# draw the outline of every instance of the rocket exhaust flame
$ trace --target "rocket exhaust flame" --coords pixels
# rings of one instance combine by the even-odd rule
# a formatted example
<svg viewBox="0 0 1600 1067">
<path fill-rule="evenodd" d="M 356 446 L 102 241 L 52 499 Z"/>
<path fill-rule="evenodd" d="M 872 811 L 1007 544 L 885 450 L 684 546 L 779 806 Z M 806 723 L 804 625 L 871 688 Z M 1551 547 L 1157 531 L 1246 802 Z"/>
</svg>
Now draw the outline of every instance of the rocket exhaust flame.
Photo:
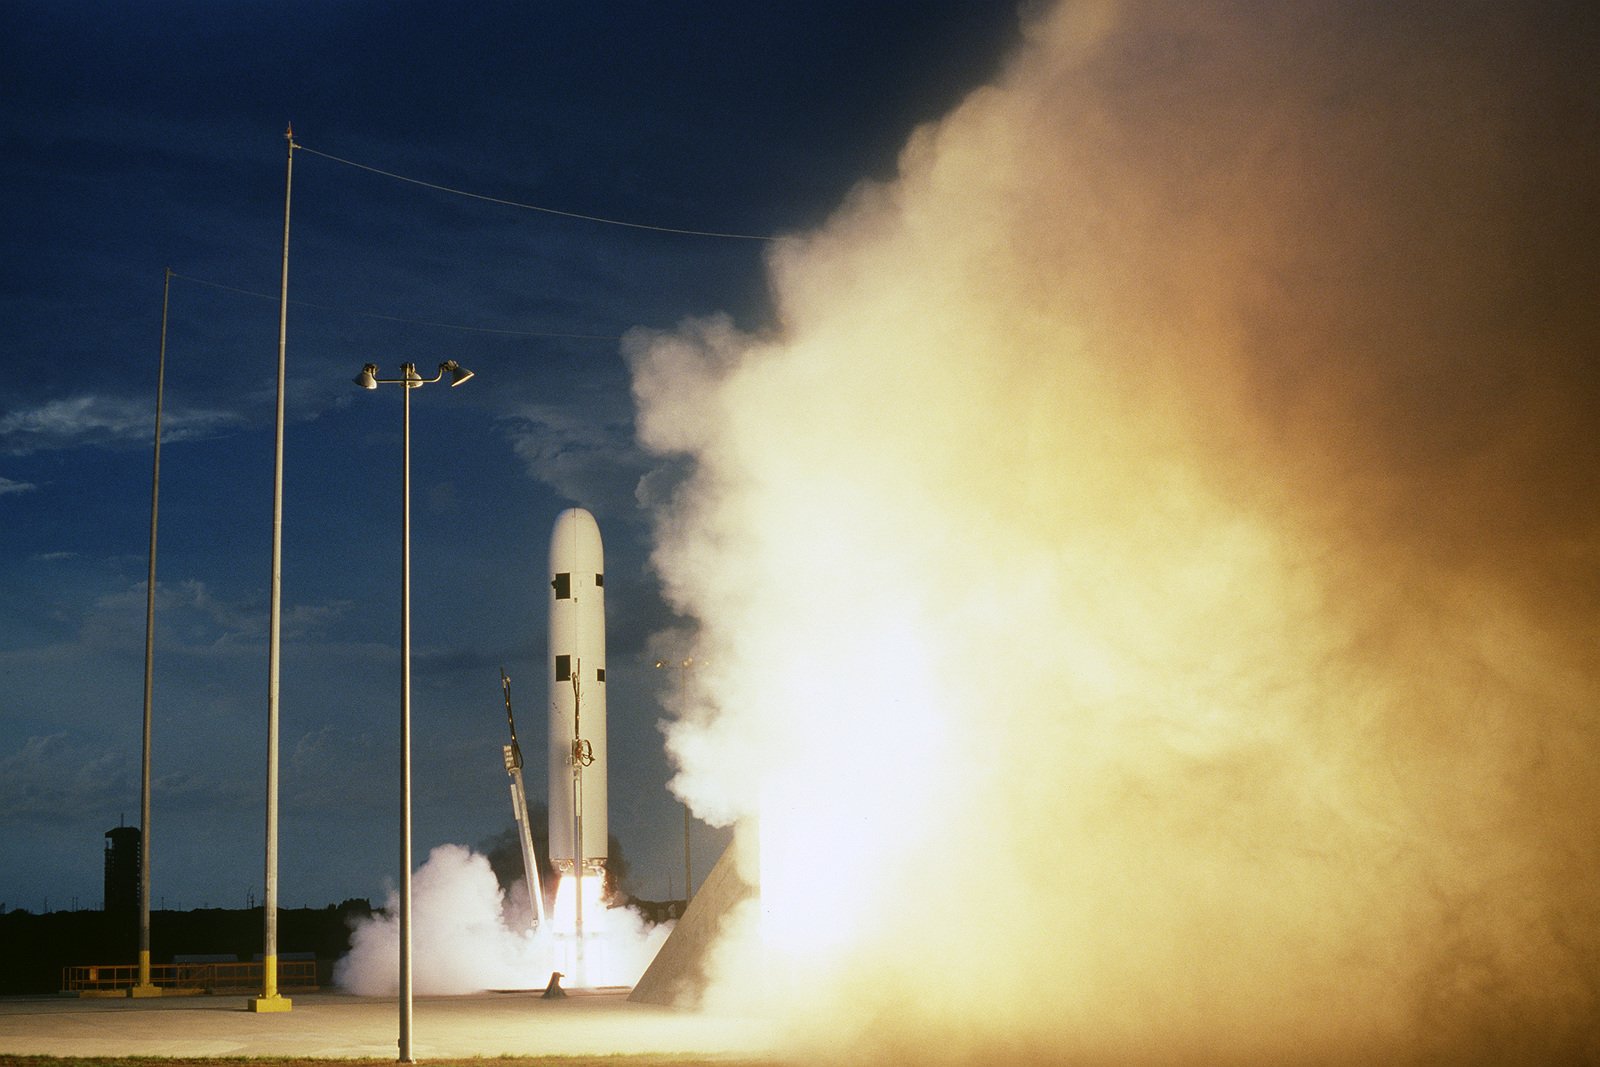
<svg viewBox="0 0 1600 1067">
<path fill-rule="evenodd" d="M 1037 16 L 1004 78 L 910 140 L 894 184 L 860 187 L 824 230 L 780 245 L 769 260 L 777 328 L 752 337 L 715 318 L 629 338 L 642 441 L 692 468 L 659 515 L 656 564 L 674 606 L 700 623 L 696 701 L 669 730 L 679 791 L 706 820 L 739 824 L 763 897 L 722 942 L 707 1002 L 724 1005 L 753 990 L 794 1023 L 799 1049 L 830 1058 L 1111 1062 L 1571 1062 L 1600 1060 L 1600 853 L 1590 824 L 1600 789 L 1596 605 L 1600 605 L 1600 304 L 1600 171 L 1588 53 L 1593 17 L 1557 4 L 1461 10 L 1429 3 L 1329 7 L 1131 2 L 1068 4 Z"/>
<path fill-rule="evenodd" d="M 570 937 L 574 934 L 577 911 L 576 879 L 569 870 L 561 875 L 558 880 L 555 900 L 553 905 L 552 920 L 556 933 Z M 604 897 L 604 876 L 601 872 L 589 871 L 582 880 L 585 923 L 584 929 L 586 934 L 598 934 L 606 928 L 605 918 L 607 907 Z"/>
</svg>

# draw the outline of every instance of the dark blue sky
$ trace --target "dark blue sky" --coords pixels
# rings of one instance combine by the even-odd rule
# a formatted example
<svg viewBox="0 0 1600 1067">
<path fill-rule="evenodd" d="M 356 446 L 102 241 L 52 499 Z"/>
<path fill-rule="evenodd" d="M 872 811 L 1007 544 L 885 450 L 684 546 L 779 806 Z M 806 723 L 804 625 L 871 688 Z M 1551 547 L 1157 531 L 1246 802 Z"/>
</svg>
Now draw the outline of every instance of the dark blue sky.
<svg viewBox="0 0 1600 1067">
<path fill-rule="evenodd" d="M 891 177 L 905 136 L 994 74 L 1019 33 L 1015 4 L 986 2 L 539 4 L 8 3 L 0 14 L 1 307 L 10 373 L 0 400 L 0 900 L 8 908 L 99 906 L 101 832 L 137 817 L 152 423 L 164 268 L 171 267 L 157 611 L 153 897 L 158 907 L 241 906 L 261 891 L 273 404 L 287 122 L 305 148 L 484 196 L 664 227 L 775 236 L 819 225 L 858 181 Z M 633 499 L 636 482 L 657 464 L 636 447 L 621 334 L 721 311 L 753 330 L 767 321 L 763 242 L 673 235 L 556 217 L 422 189 L 302 151 L 294 159 L 284 520 L 281 903 L 310 906 L 381 893 L 396 873 L 400 397 L 349 383 L 361 365 L 458 360 L 479 376 L 462 390 L 422 390 L 413 407 L 416 848 L 483 841 L 508 826 L 498 668 L 511 673 L 526 738 L 540 738 L 544 697 L 543 569 L 549 525 L 562 507 L 581 503 L 598 516 L 608 556 L 612 824 L 642 896 L 681 892 L 681 825 L 657 728 L 663 685 L 650 635 L 673 628 L 648 565 L 649 520 Z M 697 877 L 721 839 L 702 827 Z"/>
</svg>

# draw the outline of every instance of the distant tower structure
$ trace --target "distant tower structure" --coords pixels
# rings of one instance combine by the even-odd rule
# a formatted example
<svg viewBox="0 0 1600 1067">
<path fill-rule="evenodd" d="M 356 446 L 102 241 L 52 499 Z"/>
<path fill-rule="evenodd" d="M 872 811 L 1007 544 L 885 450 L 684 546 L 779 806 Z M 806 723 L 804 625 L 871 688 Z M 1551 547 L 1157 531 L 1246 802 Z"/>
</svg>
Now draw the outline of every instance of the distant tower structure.
<svg viewBox="0 0 1600 1067">
<path fill-rule="evenodd" d="M 142 834 L 140 828 L 121 826 L 105 832 L 106 843 L 104 855 L 104 910 L 109 913 L 135 915 L 139 914 L 142 859 Z"/>
</svg>

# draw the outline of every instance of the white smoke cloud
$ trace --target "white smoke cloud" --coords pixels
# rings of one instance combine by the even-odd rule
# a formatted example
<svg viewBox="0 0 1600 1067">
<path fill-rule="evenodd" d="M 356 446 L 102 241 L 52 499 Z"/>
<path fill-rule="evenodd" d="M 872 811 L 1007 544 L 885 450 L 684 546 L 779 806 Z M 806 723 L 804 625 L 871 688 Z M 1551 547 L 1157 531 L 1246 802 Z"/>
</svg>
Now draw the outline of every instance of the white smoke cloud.
<svg viewBox="0 0 1600 1067">
<path fill-rule="evenodd" d="M 637 981 L 670 931 L 670 925 L 650 926 L 635 912 L 620 907 L 589 915 L 586 956 L 582 970 L 573 963 L 570 940 L 529 930 L 526 891 L 519 882 L 509 896 L 502 891 L 486 857 L 460 845 L 442 845 L 431 851 L 425 864 L 414 873 L 412 885 L 412 938 L 413 990 L 420 995 L 456 995 L 494 989 L 542 989 L 555 969 L 564 973 L 564 985 L 630 985 Z M 334 983 L 344 990 L 360 995 L 392 995 L 398 991 L 398 892 L 391 892 L 385 910 L 358 924 L 352 932 L 350 952 L 335 965 Z"/>
<path fill-rule="evenodd" d="M 531 940 L 511 933 L 501 919 L 501 890 L 486 858 L 456 844 L 436 847 L 412 880 L 412 950 L 414 991 L 419 994 L 460 994 L 496 988 L 528 988 L 534 986 L 539 967 Z M 394 994 L 398 988 L 398 895 L 391 892 L 386 912 L 359 924 L 352 933 L 351 950 L 335 967 L 334 983 L 347 991 L 363 995 Z"/>
<path fill-rule="evenodd" d="M 1590 823 L 1600 788 L 1595 606 L 1600 600 L 1600 533 L 1591 503 L 1600 489 L 1597 151 L 1582 31 L 1593 19 L 1557 4 L 1516 11 L 1416 3 L 1352 9 L 1154 2 L 1063 5 L 1030 24 L 1028 46 L 998 82 L 910 140 L 893 184 L 862 186 L 822 231 L 783 243 L 769 261 L 779 320 L 771 335 L 746 336 L 719 318 L 628 338 L 643 443 L 695 466 L 659 517 L 656 562 L 673 605 L 700 625 L 698 699 L 669 732 L 680 788 L 703 819 L 760 824 L 761 943 L 723 946 L 736 968 L 707 994 L 717 1004 L 762 984 L 810 1054 L 867 1061 L 1071 1057 L 1110 1062 L 1535 1062 L 1599 1058 L 1600 858 Z"/>
</svg>

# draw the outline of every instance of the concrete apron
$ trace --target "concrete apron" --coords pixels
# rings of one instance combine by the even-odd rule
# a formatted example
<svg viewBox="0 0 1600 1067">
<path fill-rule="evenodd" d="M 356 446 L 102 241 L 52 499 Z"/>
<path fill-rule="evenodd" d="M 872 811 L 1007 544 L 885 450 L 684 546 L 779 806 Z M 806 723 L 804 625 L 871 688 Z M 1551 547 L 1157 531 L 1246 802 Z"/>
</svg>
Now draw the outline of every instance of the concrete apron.
<svg viewBox="0 0 1600 1067">
<path fill-rule="evenodd" d="M 0 1054 L 72 1056 L 295 1056 L 341 1058 L 393 1058 L 399 1049 L 397 1000 L 328 993 L 298 994 L 290 1012 L 262 1014 L 246 1011 L 245 998 L 235 995 L 144 999 L 11 998 L 0 1000 Z M 762 1020 L 715 1017 L 627 1001 L 625 989 L 598 991 L 574 990 L 564 999 L 544 999 L 538 990 L 413 999 L 413 1058 L 676 1053 L 757 1057 L 769 1052 L 770 1035 Z"/>
</svg>

